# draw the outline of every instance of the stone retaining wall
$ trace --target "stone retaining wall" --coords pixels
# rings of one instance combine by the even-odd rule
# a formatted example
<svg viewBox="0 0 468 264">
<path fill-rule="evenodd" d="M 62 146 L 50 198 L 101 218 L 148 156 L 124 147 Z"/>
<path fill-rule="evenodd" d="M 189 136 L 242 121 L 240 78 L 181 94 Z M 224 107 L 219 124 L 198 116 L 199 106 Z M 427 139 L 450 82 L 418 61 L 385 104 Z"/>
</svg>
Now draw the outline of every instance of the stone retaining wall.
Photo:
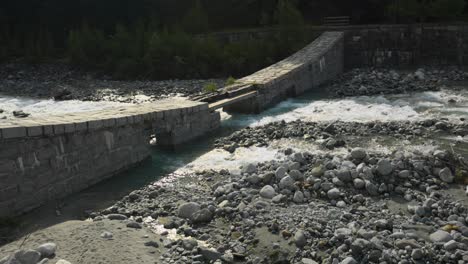
<svg viewBox="0 0 468 264">
<path fill-rule="evenodd" d="M 322 32 L 331 31 L 340 31 L 345 32 L 345 68 L 349 69 L 359 67 L 412 67 L 434 65 L 434 66 L 457 65 L 463 66 L 468 65 L 468 24 L 462 23 L 452 24 L 407 24 L 385 25 L 355 25 L 338 27 L 322 26 L 305 26 L 302 30 L 312 35 L 318 35 Z M 264 39 L 279 32 L 281 28 L 259 28 L 230 32 L 216 32 L 208 35 L 224 42 L 233 42 L 254 39 Z"/>
<path fill-rule="evenodd" d="M 468 65 L 468 26 L 463 24 L 453 25 L 436 25 L 426 24 L 424 25 L 376 25 L 357 27 L 359 26 L 349 27 L 346 31 L 345 51 L 346 57 L 346 67 L 349 68 L 374 66 L 379 67 L 395 67 L 428 66 L 433 65 L 437 66 L 450 65 Z"/>
<path fill-rule="evenodd" d="M 0 217 L 17 215 L 39 206 L 46 201 L 61 198 L 90 186 L 137 164 L 150 156 L 150 134 L 155 134 L 159 143 L 168 145 L 179 144 L 216 129 L 220 121 L 219 113 L 209 111 L 207 104 L 177 100 L 169 100 L 163 102 L 120 109 L 114 109 L 61 116 L 49 116 L 43 119 L 39 118 L 16 119 L 12 121 L 2 120 L 0 127 Z"/>
<path fill-rule="evenodd" d="M 289 97 L 299 95 L 310 89 L 323 83 L 342 73 L 344 60 L 344 33 L 340 32 L 325 32 L 313 42 L 298 52 L 287 58 L 273 65 L 241 79 L 232 87 L 227 87 L 228 90 L 241 86 L 246 90 L 253 89 L 258 91 L 258 95 L 250 99 L 230 105 L 224 108 L 226 112 L 258 112 Z"/>
</svg>

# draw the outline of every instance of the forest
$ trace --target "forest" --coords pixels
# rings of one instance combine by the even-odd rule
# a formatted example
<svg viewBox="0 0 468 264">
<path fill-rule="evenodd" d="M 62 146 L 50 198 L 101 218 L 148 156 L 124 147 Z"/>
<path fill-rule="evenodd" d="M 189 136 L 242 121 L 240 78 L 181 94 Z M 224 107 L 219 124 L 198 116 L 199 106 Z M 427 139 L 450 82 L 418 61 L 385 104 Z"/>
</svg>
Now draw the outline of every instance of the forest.
<svg viewBox="0 0 468 264">
<path fill-rule="evenodd" d="M 154 79 L 177 78 L 195 78 L 211 76 L 238 76 L 273 63 L 309 42 L 315 37 L 307 33 L 305 26 L 320 25 L 325 16 L 349 16 L 353 24 L 389 23 L 462 22 L 468 18 L 465 0 L 312 0 L 105 0 L 76 0 L 72 1 L 54 0 L 17 0 L 0 2 L 0 62 L 19 60 L 34 63 L 60 60 L 87 69 L 110 72 L 117 78 L 149 78 Z M 262 40 L 251 40 L 234 43 L 224 43 L 209 37 L 200 38 L 196 34 L 220 31 L 230 31 L 264 27 L 279 27 L 279 33 Z"/>
</svg>

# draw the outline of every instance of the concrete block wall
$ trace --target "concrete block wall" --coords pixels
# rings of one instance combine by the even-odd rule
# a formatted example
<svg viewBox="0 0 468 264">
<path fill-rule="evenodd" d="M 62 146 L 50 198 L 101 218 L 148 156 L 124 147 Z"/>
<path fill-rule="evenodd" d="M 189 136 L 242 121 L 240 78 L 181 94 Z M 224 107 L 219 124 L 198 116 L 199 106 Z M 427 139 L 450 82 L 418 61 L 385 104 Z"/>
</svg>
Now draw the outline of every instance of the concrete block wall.
<svg viewBox="0 0 468 264">
<path fill-rule="evenodd" d="M 210 111 L 207 104 L 196 102 L 172 100 L 163 103 L 143 105 L 121 109 L 111 109 L 98 112 L 90 112 L 79 114 L 72 114 L 66 117 L 29 118 L 0 122 L 0 217 L 14 216 L 28 211 L 50 200 L 59 199 L 88 187 L 132 167 L 149 157 L 151 152 L 149 141 L 151 134 L 156 134 L 158 141 L 163 145 L 179 144 L 216 129 L 220 123 L 219 113 Z"/>
<path fill-rule="evenodd" d="M 233 104 L 224 108 L 225 111 L 230 112 L 246 113 L 259 112 L 289 97 L 299 95 L 335 77 L 343 72 L 344 62 L 344 33 L 340 32 L 325 32 L 313 42 L 298 52 L 287 58 L 271 66 L 261 70 L 251 75 L 238 80 L 237 85 L 253 85 L 258 92 L 258 96 L 245 101 Z"/>
</svg>

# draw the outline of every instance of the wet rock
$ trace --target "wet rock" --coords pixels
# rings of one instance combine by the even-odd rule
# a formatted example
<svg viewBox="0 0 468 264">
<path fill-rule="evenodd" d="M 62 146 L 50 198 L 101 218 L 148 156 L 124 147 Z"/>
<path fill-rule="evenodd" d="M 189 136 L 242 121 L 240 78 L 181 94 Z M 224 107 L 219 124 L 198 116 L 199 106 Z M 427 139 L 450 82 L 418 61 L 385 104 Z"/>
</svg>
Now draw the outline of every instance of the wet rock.
<svg viewBox="0 0 468 264">
<path fill-rule="evenodd" d="M 148 241 L 143 244 L 148 247 L 159 248 L 159 244 L 155 241 Z"/>
<path fill-rule="evenodd" d="M 276 194 L 276 192 L 272 186 L 269 185 L 265 185 L 260 191 L 260 196 L 267 199 L 272 199 Z"/>
<path fill-rule="evenodd" d="M 30 114 L 28 113 L 26 113 L 21 110 L 17 111 L 13 111 L 13 116 L 19 118 L 24 118 L 30 116 Z"/>
</svg>

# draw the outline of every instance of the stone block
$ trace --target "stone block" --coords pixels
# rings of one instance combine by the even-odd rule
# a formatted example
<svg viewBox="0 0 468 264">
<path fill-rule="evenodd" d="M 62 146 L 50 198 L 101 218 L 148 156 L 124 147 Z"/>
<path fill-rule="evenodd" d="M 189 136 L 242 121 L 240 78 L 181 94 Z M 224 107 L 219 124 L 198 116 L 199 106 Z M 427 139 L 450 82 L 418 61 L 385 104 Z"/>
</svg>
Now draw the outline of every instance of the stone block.
<svg viewBox="0 0 468 264">
<path fill-rule="evenodd" d="M 61 135 L 65 133 L 65 125 L 63 124 L 56 124 L 58 125 L 53 125 L 53 130 L 55 135 Z"/>
<path fill-rule="evenodd" d="M 11 127 L 7 128 L 3 128 L 2 131 L 2 138 L 7 139 L 19 138 L 26 137 L 27 133 L 27 131 L 25 127 Z"/>
<path fill-rule="evenodd" d="M 69 124 L 64 124 L 65 133 L 71 133 L 75 132 L 75 124 L 73 123 L 67 123 Z"/>
</svg>

